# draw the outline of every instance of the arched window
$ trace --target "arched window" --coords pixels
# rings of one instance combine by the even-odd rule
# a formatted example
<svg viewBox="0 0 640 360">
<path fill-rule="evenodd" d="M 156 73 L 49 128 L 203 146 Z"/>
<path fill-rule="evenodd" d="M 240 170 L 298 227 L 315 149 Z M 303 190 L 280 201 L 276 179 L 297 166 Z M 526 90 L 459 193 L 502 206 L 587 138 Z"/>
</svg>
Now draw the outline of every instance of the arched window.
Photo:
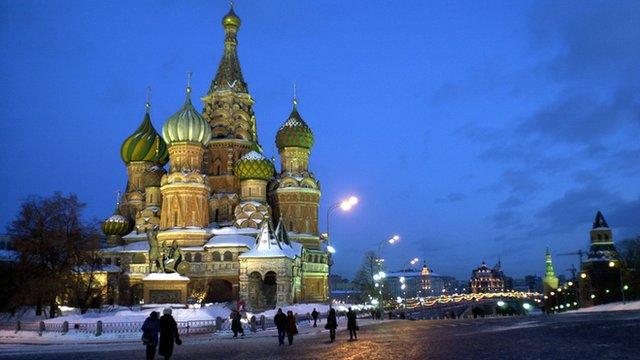
<svg viewBox="0 0 640 360">
<path fill-rule="evenodd" d="M 198 263 L 202 262 L 202 254 L 200 253 L 196 253 L 194 256 L 194 262 Z"/>
<path fill-rule="evenodd" d="M 230 251 L 226 251 L 224 254 L 224 261 L 231 261 L 233 260 L 233 256 L 231 252 Z"/>
<path fill-rule="evenodd" d="M 140 253 L 135 253 L 132 257 L 132 261 L 130 261 L 134 264 L 144 264 L 146 261 L 144 254 Z"/>
<path fill-rule="evenodd" d="M 218 251 L 214 251 L 212 254 L 212 261 L 219 261 L 217 262 L 221 261 L 221 255 Z"/>
<path fill-rule="evenodd" d="M 185 256 L 185 261 L 190 262 L 192 261 L 192 254 L 190 253 L 186 253 Z"/>
</svg>

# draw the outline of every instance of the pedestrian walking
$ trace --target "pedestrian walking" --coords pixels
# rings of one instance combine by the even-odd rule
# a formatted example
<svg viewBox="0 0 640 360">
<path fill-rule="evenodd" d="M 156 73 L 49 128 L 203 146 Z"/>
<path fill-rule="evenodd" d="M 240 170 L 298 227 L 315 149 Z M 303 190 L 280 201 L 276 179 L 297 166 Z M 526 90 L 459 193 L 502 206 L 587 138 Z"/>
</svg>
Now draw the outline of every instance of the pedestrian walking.
<svg viewBox="0 0 640 360">
<path fill-rule="evenodd" d="M 324 329 L 328 329 L 330 334 L 330 341 L 333 342 L 335 341 L 335 337 L 337 325 L 337 321 L 335 309 L 331 308 L 327 317 L 327 322 Z"/>
<path fill-rule="evenodd" d="M 313 319 L 313 327 L 317 327 L 317 322 L 319 313 L 317 312 L 315 308 L 314 308 L 311 314 Z"/>
<path fill-rule="evenodd" d="M 349 331 L 350 336 L 350 340 L 357 340 L 357 330 L 359 329 L 357 325 L 357 320 L 355 311 L 353 311 L 350 306 L 348 309 L 347 316 L 347 328 Z"/>
<path fill-rule="evenodd" d="M 284 338 L 286 333 L 287 323 L 287 316 L 283 313 L 281 308 L 279 308 L 276 315 L 274 317 L 274 322 L 277 328 L 278 334 L 279 346 L 285 345 L 284 344 Z"/>
<path fill-rule="evenodd" d="M 298 334 L 297 326 L 296 323 L 296 319 L 292 311 L 288 311 L 287 316 L 287 324 L 286 331 L 289 345 L 292 345 L 294 336 Z"/>
<path fill-rule="evenodd" d="M 234 310 L 231 314 L 231 327 L 233 334 L 233 338 L 237 337 L 239 332 L 243 337 L 245 335 L 242 327 L 241 320 L 241 316 L 239 312 Z"/>
<path fill-rule="evenodd" d="M 172 312 L 171 308 L 165 308 L 163 311 L 163 315 L 159 321 L 160 332 L 159 347 L 159 355 L 163 356 L 165 360 L 170 359 L 173 353 L 174 343 L 178 345 L 182 344 L 178 331 L 177 324 L 172 316 Z"/>
<path fill-rule="evenodd" d="M 146 348 L 146 360 L 152 360 L 155 358 L 156 350 L 158 343 L 158 339 L 160 328 L 158 316 L 158 312 L 152 311 L 149 316 L 144 322 L 142 326 L 142 341 Z"/>
</svg>

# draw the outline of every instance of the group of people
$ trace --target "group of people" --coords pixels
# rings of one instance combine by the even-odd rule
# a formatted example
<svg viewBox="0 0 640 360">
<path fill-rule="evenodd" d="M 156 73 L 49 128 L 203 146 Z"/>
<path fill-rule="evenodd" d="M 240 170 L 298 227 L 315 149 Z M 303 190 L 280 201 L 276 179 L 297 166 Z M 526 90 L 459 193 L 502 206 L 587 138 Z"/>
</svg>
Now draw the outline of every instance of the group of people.
<svg viewBox="0 0 640 360">
<path fill-rule="evenodd" d="M 346 314 L 347 320 L 347 329 L 350 335 L 350 341 L 357 340 L 357 332 L 359 328 L 357 324 L 357 316 L 356 312 L 349 308 Z M 335 309 L 331 308 L 327 317 L 327 323 L 324 328 L 329 330 L 330 337 L 330 341 L 333 342 L 335 341 L 335 337 L 337 326 L 337 319 Z"/>
<path fill-rule="evenodd" d="M 172 312 L 171 308 L 164 308 L 162 318 L 156 311 L 152 311 L 149 316 L 144 322 L 142 326 L 142 339 L 143 343 L 146 347 L 146 360 L 154 360 L 156 353 L 156 348 L 158 348 L 158 354 L 166 360 L 170 359 L 173 353 L 174 344 L 180 345 L 182 344 L 175 319 L 171 316 Z M 294 336 L 298 334 L 297 321 L 292 311 L 288 311 L 286 315 L 280 307 L 274 317 L 274 320 L 278 333 L 279 346 L 283 346 L 285 337 L 287 337 L 289 346 L 293 344 Z M 335 308 L 331 308 L 328 314 L 325 326 L 325 329 L 329 330 L 330 342 L 334 342 L 336 337 L 336 331 L 338 324 Z M 357 324 L 356 312 L 349 308 L 346 315 L 347 319 L 347 330 L 349 330 L 350 340 L 357 340 L 357 332 L 359 328 Z M 241 315 L 239 311 L 233 311 L 230 316 L 231 320 L 231 328 L 234 338 L 238 337 L 238 334 L 245 335 L 241 322 Z M 313 327 L 317 327 L 317 322 L 320 314 L 314 308 L 311 314 L 313 319 Z"/>
<path fill-rule="evenodd" d="M 178 345 L 182 344 L 175 319 L 171 316 L 172 312 L 171 308 L 165 308 L 163 311 L 163 316 L 159 318 L 158 312 L 152 311 L 149 316 L 144 322 L 142 326 L 143 333 L 142 338 L 143 343 L 146 347 L 146 360 L 152 360 L 155 358 L 156 348 L 160 348 L 158 352 L 166 360 L 170 359 L 173 353 L 174 343 Z"/>
<path fill-rule="evenodd" d="M 276 326 L 278 333 L 279 346 L 284 346 L 284 341 L 285 335 L 287 336 L 289 345 L 292 345 L 294 336 L 298 334 L 297 325 L 296 319 L 292 311 L 288 311 L 286 316 L 280 307 L 274 317 L 274 322 Z"/>
</svg>

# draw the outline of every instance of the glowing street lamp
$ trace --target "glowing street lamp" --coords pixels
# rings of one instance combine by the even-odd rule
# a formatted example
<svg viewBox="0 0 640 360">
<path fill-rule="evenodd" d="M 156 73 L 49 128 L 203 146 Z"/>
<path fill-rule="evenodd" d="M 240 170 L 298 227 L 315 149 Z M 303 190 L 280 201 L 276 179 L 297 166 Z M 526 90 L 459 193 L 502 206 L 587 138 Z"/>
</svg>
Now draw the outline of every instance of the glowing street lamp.
<svg viewBox="0 0 640 360">
<path fill-rule="evenodd" d="M 329 254 L 333 254 L 336 252 L 335 248 L 331 245 L 330 230 L 330 223 L 331 215 L 335 210 L 339 208 L 345 212 L 350 210 L 358 203 L 359 199 L 355 196 L 350 196 L 350 197 L 334 204 L 327 210 L 326 221 L 326 226 L 327 232 L 323 235 L 327 243 L 327 250 Z M 331 284 L 329 280 L 328 285 L 328 295 L 329 307 L 332 308 L 331 289 Z M 329 255 L 328 269 L 329 275 L 329 279 L 331 274 L 331 268 L 333 261 Z"/>
<path fill-rule="evenodd" d="M 614 266 L 615 268 L 615 262 L 611 261 L 608 263 L 609 267 L 613 268 Z"/>
<path fill-rule="evenodd" d="M 587 274 L 585 273 L 581 273 L 580 276 L 583 280 L 584 279 L 587 277 Z"/>
</svg>

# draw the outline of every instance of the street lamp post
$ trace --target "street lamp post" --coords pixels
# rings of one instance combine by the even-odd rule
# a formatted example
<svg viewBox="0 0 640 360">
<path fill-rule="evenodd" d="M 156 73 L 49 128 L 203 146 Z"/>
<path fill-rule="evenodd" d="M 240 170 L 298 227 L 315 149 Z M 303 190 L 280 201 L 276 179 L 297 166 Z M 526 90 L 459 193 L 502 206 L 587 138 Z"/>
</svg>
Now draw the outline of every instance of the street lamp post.
<svg viewBox="0 0 640 360">
<path fill-rule="evenodd" d="M 398 243 L 400 239 L 400 235 L 395 235 L 390 238 L 379 242 L 377 252 L 377 263 L 378 273 L 374 275 L 374 280 L 376 281 L 380 280 L 380 284 L 378 294 L 379 292 L 379 302 L 378 306 L 382 314 L 383 311 L 383 293 L 384 279 L 386 275 L 382 270 L 382 266 L 383 258 L 381 257 L 381 253 L 383 245 L 387 244 L 392 245 Z M 377 276 L 380 279 L 376 279 L 377 274 Z"/>
<path fill-rule="evenodd" d="M 327 243 L 328 259 L 328 280 L 327 284 L 328 294 L 329 307 L 332 308 L 331 285 L 330 281 L 331 271 L 331 267 L 333 264 L 332 256 L 335 252 L 335 248 L 331 245 L 330 234 L 330 221 L 331 215 L 335 210 L 339 208 L 343 211 L 348 211 L 352 208 L 358 203 L 359 199 L 355 195 L 334 204 L 327 210 L 326 221 L 326 228 L 325 239 Z"/>
</svg>

